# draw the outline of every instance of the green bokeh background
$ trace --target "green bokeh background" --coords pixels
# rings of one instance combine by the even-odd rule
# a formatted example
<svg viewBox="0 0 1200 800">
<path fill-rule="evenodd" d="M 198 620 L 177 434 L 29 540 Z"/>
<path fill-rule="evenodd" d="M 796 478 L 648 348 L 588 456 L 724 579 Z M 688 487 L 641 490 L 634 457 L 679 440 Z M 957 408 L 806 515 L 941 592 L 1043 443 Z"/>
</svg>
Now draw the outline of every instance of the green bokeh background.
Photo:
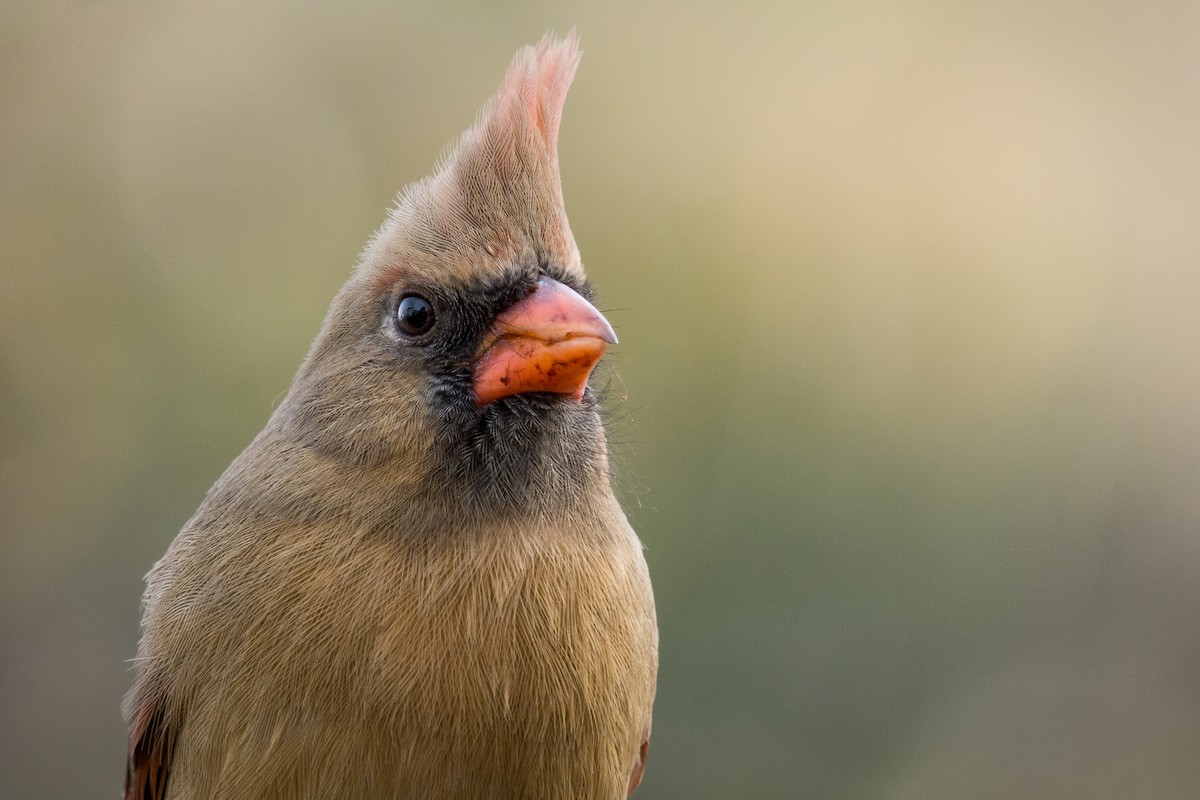
<svg viewBox="0 0 1200 800">
<path fill-rule="evenodd" d="M 652 758 L 639 798 L 1196 798 L 1200 793 L 1200 7 L 1195 3 L 887 3 L 359 3 L 78 1 L 0 3 L 0 798 L 117 797 L 126 745 L 118 707 L 135 649 L 141 579 L 224 467 L 266 421 L 363 244 L 402 185 L 423 176 L 496 86 L 514 50 L 551 29 L 578 27 L 586 54 L 566 110 L 560 149 L 566 200 L 581 252 L 621 341 L 610 360 L 621 494 L 646 545 L 660 607 L 662 662 Z"/>
</svg>

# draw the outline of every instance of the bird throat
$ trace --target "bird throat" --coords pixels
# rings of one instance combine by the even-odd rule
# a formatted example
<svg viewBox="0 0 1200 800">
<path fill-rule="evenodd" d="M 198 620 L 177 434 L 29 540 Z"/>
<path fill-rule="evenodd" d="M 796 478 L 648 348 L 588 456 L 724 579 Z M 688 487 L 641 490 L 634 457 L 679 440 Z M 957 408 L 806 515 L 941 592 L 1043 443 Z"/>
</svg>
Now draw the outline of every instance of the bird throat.
<svg viewBox="0 0 1200 800">
<path fill-rule="evenodd" d="M 443 414 L 434 451 L 434 461 L 425 490 L 432 499 L 489 513 L 528 514 L 574 507 L 608 486 L 605 437 L 596 402 L 589 392 L 580 403 L 560 395 L 538 393 L 518 395 L 500 400 L 483 409 L 461 409 Z"/>
</svg>

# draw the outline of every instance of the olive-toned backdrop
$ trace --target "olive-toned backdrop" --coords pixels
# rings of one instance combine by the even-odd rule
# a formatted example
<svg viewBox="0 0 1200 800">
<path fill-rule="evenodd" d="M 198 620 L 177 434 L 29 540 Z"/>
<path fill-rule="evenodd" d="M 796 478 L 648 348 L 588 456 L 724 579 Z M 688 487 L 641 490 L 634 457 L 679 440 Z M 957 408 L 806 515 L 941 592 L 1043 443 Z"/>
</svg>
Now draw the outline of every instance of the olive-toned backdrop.
<svg viewBox="0 0 1200 800">
<path fill-rule="evenodd" d="M 517 46 L 577 25 L 586 55 L 567 106 L 560 151 L 568 210 L 586 263 L 621 341 L 608 363 L 621 495 L 646 544 L 660 606 L 662 661 L 654 743 L 641 798 L 1194 798 L 1200 795 L 1200 132 L 1200 7 L 1195 3 L 744 2 L 476 3 L 9 0 L 0 10 L 0 798 L 117 797 L 126 743 L 118 708 L 135 650 L 141 579 L 224 467 L 264 424 L 361 248 L 401 185 L 421 177 L 494 89 Z"/>
</svg>

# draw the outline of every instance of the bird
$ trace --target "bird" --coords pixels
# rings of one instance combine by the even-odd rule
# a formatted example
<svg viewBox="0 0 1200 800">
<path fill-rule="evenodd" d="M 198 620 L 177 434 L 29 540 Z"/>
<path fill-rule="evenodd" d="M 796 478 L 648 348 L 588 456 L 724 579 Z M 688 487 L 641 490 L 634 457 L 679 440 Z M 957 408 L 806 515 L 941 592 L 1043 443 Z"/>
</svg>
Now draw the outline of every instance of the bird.
<svg viewBox="0 0 1200 800">
<path fill-rule="evenodd" d="M 290 388 L 261 431 L 223 473 L 146 578 L 133 683 L 122 708 L 130 730 L 124 800 L 471 798 L 495 800 L 609 800 L 628 796 L 639 784 L 647 757 L 658 664 L 658 626 L 644 549 L 615 496 L 596 365 L 617 337 L 596 303 L 564 210 L 557 148 L 564 101 L 580 60 L 575 31 L 519 50 L 496 93 L 429 176 L 404 188 L 339 291 Z"/>
</svg>

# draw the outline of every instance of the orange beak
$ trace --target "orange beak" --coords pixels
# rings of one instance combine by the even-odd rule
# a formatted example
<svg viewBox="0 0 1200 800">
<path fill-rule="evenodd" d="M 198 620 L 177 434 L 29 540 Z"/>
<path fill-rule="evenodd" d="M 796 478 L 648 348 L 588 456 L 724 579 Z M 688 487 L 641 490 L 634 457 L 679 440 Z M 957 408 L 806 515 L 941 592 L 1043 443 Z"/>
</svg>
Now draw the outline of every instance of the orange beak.
<svg viewBox="0 0 1200 800">
<path fill-rule="evenodd" d="M 577 401 L 581 399 L 591 372 L 610 345 L 616 343 L 617 338 L 608 322 L 587 300 L 570 288 L 547 277 L 538 279 L 536 290 L 503 312 L 498 316 L 475 364 L 473 384 L 477 405 L 483 406 L 507 396 L 531 392 L 544 392 L 568 395 Z"/>
</svg>

